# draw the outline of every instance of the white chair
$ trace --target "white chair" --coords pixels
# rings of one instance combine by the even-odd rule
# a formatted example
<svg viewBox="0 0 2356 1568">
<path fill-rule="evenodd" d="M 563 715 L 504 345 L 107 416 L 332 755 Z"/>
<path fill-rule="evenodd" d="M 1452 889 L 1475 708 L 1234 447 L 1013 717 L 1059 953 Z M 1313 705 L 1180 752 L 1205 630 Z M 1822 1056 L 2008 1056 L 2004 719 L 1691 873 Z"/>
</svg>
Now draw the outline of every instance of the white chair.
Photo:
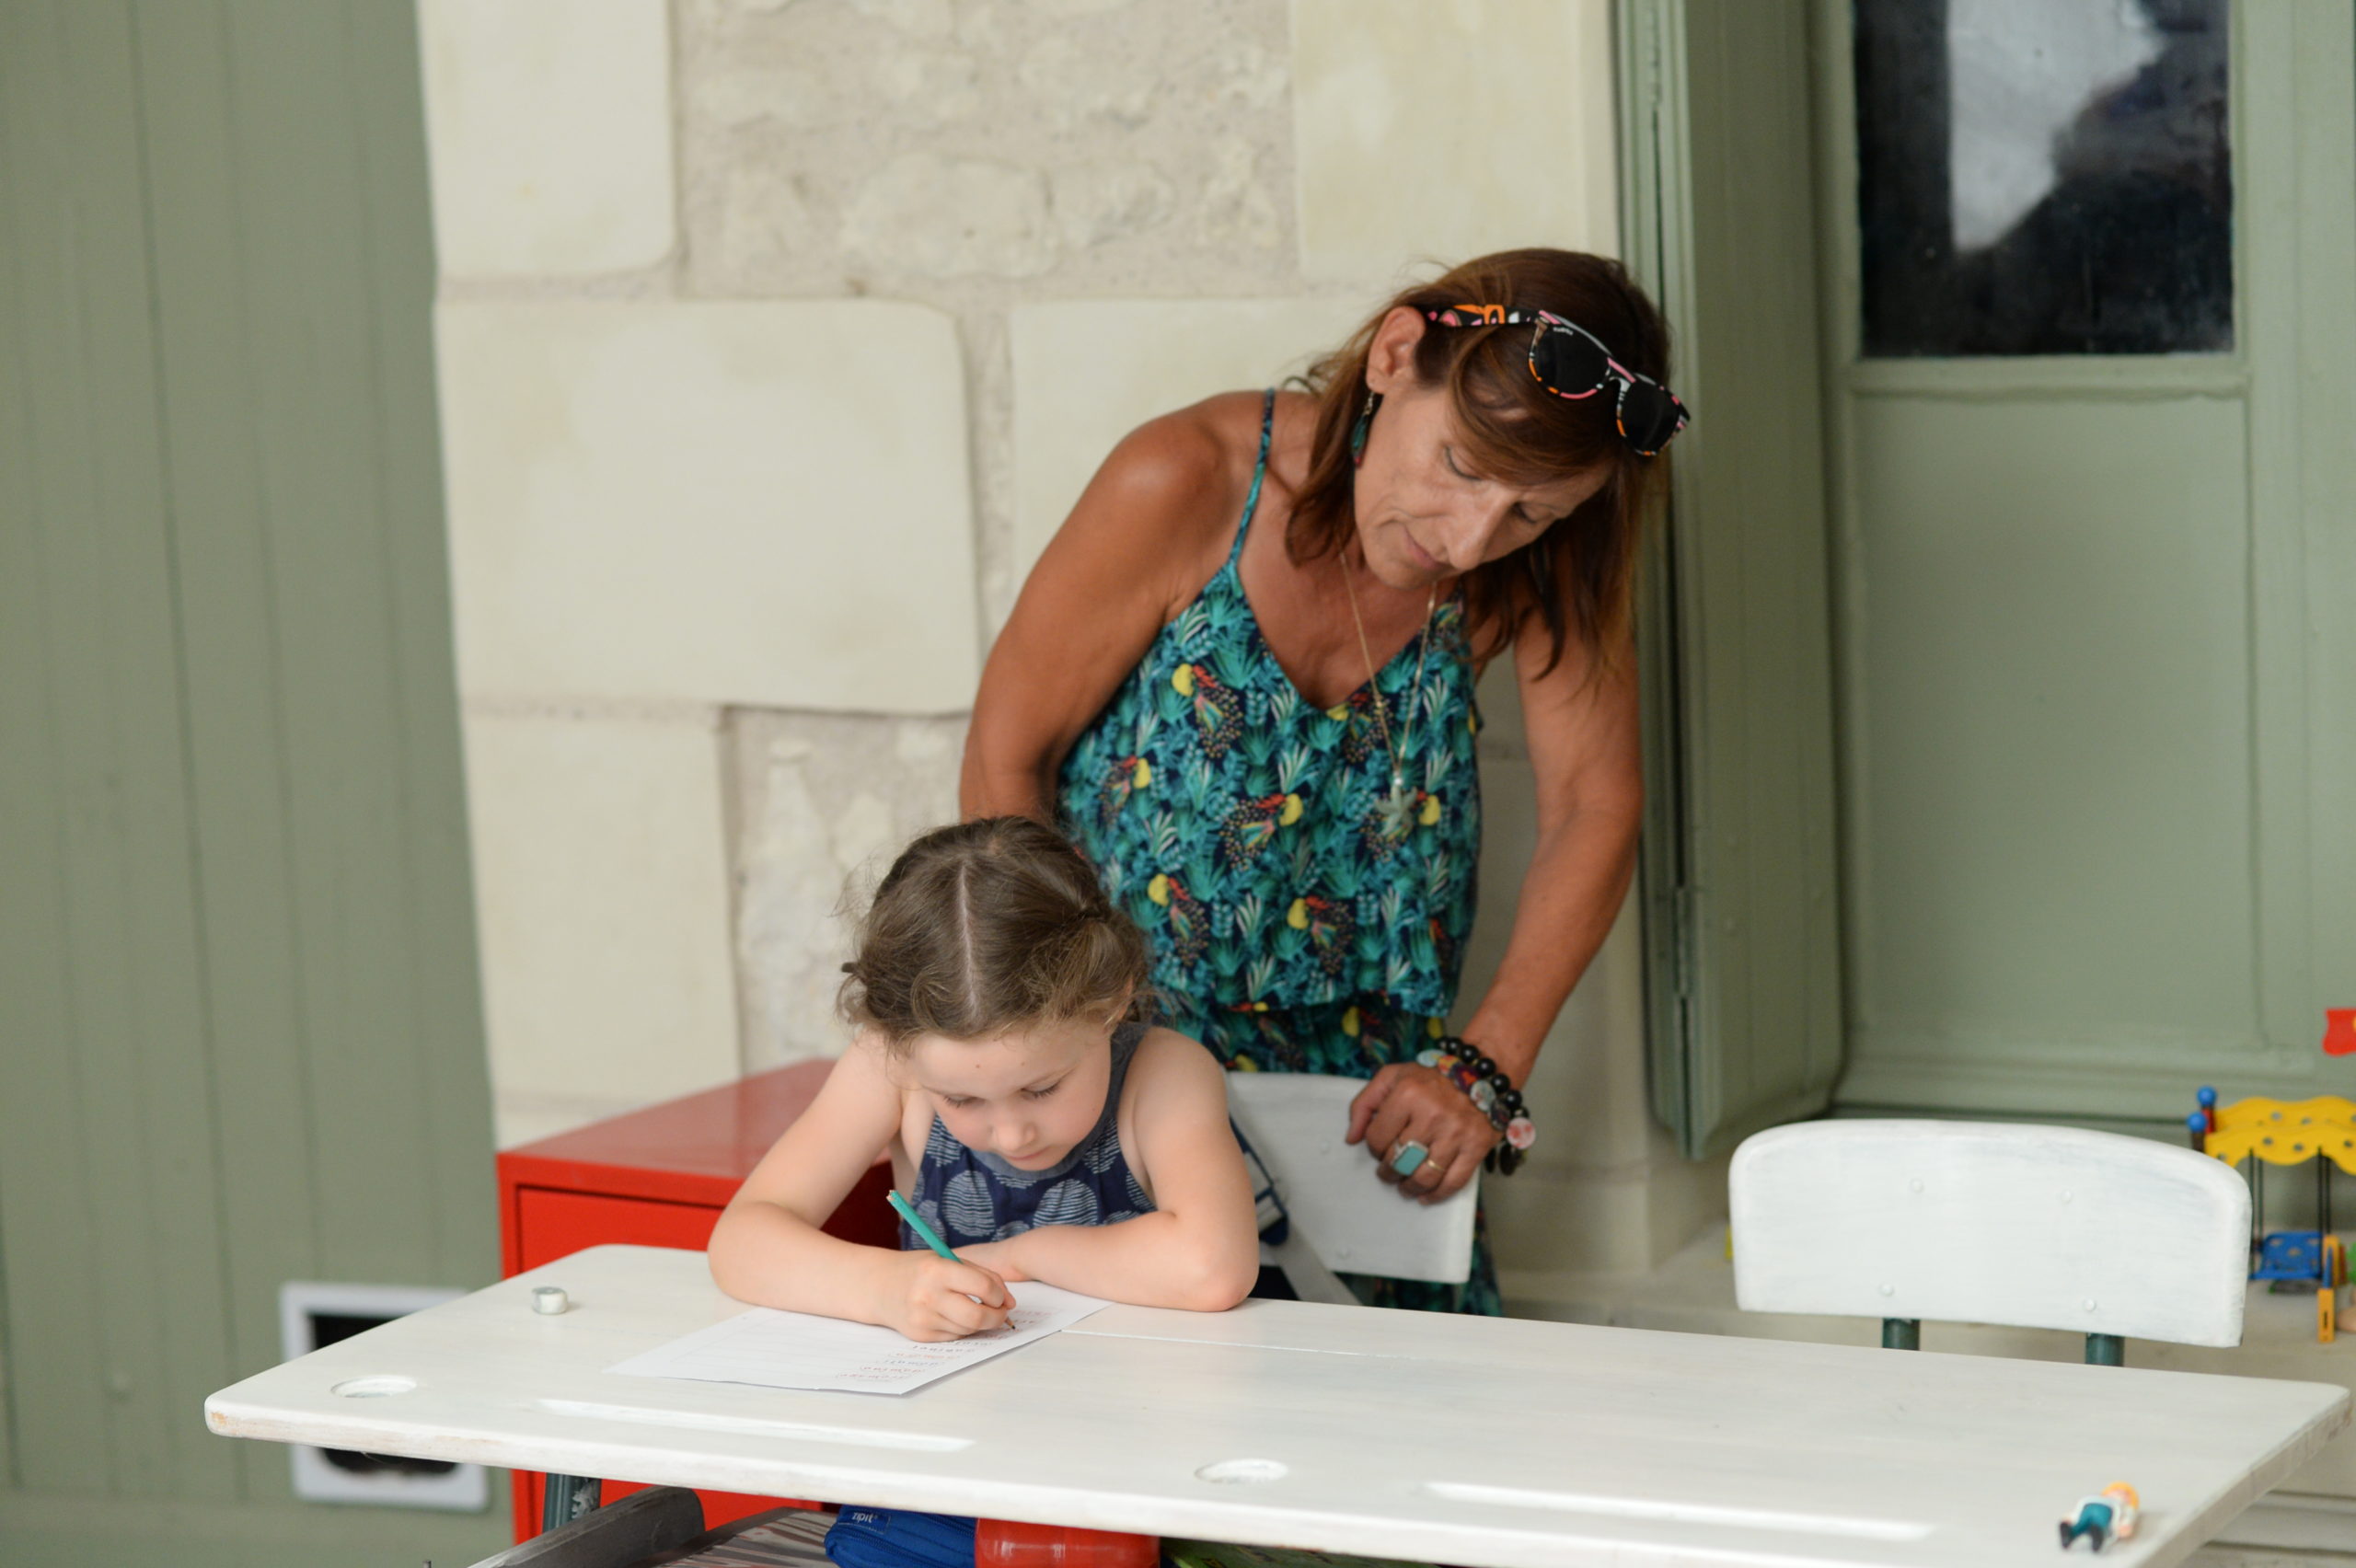
<svg viewBox="0 0 2356 1568">
<path fill-rule="evenodd" d="M 2127 1336 L 2212 1346 L 2239 1343 L 2248 1264 L 2250 1197 L 2242 1177 L 2219 1161 L 2185 1148 L 2128 1136 L 2047 1125 L 1886 1120 L 1834 1120 L 1780 1126 L 1748 1138 L 1732 1157 L 1729 1194 L 1738 1305 L 1747 1310 L 1882 1318 L 1885 1346 L 1916 1349 L 1923 1319 L 2071 1330 L 2085 1334 L 2087 1362 L 2119 1366 Z"/>
<path fill-rule="evenodd" d="M 1366 1080 L 1334 1076 L 1240 1071 L 1228 1074 L 1229 1110 L 1265 1167 L 1290 1217 L 1293 1236 L 1283 1248 L 1264 1248 L 1264 1261 L 1280 1266 L 1301 1299 L 1355 1304 L 1356 1298 L 1329 1272 L 1334 1270 L 1461 1285 L 1470 1275 L 1478 1176 L 1447 1202 L 1430 1205 L 1407 1198 L 1380 1180 L 1366 1147 L 1344 1143 L 1351 1104 Z"/>
</svg>

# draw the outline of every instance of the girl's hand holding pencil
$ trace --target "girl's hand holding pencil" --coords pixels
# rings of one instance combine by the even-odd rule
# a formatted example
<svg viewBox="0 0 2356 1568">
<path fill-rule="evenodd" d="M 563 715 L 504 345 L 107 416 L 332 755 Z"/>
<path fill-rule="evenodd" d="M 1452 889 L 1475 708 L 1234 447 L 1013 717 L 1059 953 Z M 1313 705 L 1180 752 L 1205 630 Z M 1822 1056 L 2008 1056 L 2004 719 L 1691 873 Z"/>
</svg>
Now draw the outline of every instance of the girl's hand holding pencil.
<svg viewBox="0 0 2356 1568">
<path fill-rule="evenodd" d="M 923 1251 L 898 1253 L 896 1267 L 890 1272 L 887 1299 L 880 1303 L 876 1320 L 895 1329 L 909 1340 L 928 1343 L 956 1339 L 1005 1327 L 1014 1304 L 1002 1280 L 990 1270 L 957 1260 L 944 1261 Z"/>
<path fill-rule="evenodd" d="M 895 1190 L 888 1194 L 890 1204 L 933 1254 L 911 1251 L 897 1254 L 900 1266 L 892 1274 L 893 1287 L 879 1320 L 917 1342 L 938 1342 L 1004 1327 L 1015 1303 L 1002 1278 L 993 1271 L 959 1258 Z"/>
</svg>

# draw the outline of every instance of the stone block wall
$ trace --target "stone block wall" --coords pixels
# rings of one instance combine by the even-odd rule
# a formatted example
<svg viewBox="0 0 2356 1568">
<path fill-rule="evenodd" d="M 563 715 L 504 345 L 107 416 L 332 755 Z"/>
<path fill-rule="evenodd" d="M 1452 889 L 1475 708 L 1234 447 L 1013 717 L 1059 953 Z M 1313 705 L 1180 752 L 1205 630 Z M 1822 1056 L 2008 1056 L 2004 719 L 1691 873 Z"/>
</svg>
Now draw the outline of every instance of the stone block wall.
<svg viewBox="0 0 2356 1568">
<path fill-rule="evenodd" d="M 1140 421 L 1217 390 L 1269 384 L 1338 340 L 1414 268 L 1515 244 L 1616 248 L 1610 0 L 420 0 L 442 279 L 440 379 L 460 664 L 499 1136 L 507 1144 L 841 1045 L 831 1013 L 843 895 L 916 830 L 953 817 L 964 712 L 986 650 L 1030 565 L 1112 443 Z M 1643 1110 L 1637 944 L 1623 930 L 1575 998 L 1532 1091 L 1551 1134 L 1538 1164 L 1493 1204 L 1508 1265 L 1537 1270 L 1642 1264 L 1691 1218 L 1650 1182 L 1663 1156 Z M 1532 830 L 1508 677 L 1491 679 L 1489 863 L 1472 986 L 1496 963 Z"/>
</svg>

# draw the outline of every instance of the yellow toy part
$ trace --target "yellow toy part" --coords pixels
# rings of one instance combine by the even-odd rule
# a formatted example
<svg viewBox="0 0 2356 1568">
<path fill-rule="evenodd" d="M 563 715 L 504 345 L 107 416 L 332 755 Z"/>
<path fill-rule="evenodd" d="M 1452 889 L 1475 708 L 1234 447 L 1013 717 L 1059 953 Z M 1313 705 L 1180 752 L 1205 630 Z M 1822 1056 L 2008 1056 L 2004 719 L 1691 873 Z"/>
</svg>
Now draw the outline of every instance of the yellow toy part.
<svg viewBox="0 0 2356 1568">
<path fill-rule="evenodd" d="M 2321 1156 L 2350 1174 L 2356 1174 L 2356 1105 L 2339 1096 L 2323 1096 L 2294 1103 L 2262 1098 L 2244 1100 L 2217 1109 L 2215 1129 L 2206 1136 L 2203 1151 L 2231 1165 L 2251 1157 L 2277 1165 L 2296 1165 Z"/>
<path fill-rule="evenodd" d="M 2356 1102 L 2341 1096 L 2320 1096 L 2299 1101 L 2282 1101 L 2264 1097 L 2252 1097 L 2218 1107 L 2215 1113 L 2215 1130 L 2222 1132 L 2252 1123 L 2265 1122 L 2280 1125 L 2288 1120 L 2337 1124 L 2356 1128 Z"/>
</svg>

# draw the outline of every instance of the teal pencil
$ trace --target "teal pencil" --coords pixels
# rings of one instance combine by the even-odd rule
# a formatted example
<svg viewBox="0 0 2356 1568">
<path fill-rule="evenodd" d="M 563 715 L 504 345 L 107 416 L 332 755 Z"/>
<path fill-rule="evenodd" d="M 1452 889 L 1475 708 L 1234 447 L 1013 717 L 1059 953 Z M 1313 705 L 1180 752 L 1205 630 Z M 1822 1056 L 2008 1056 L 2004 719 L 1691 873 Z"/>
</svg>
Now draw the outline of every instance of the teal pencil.
<svg viewBox="0 0 2356 1568">
<path fill-rule="evenodd" d="M 947 1261 L 963 1262 L 930 1228 L 895 1189 L 887 1191 L 888 1200 L 893 1207 L 908 1225 L 914 1233 L 938 1255 Z"/>
<path fill-rule="evenodd" d="M 919 1216 L 896 1190 L 889 1190 L 886 1196 L 892 1206 L 908 1225 L 916 1235 L 941 1258 L 953 1262 L 964 1262 Z M 1010 1292 L 1007 1306 L 1011 1310 L 1013 1302 Z M 980 1298 L 969 1295 L 968 1298 L 981 1304 Z"/>
</svg>

